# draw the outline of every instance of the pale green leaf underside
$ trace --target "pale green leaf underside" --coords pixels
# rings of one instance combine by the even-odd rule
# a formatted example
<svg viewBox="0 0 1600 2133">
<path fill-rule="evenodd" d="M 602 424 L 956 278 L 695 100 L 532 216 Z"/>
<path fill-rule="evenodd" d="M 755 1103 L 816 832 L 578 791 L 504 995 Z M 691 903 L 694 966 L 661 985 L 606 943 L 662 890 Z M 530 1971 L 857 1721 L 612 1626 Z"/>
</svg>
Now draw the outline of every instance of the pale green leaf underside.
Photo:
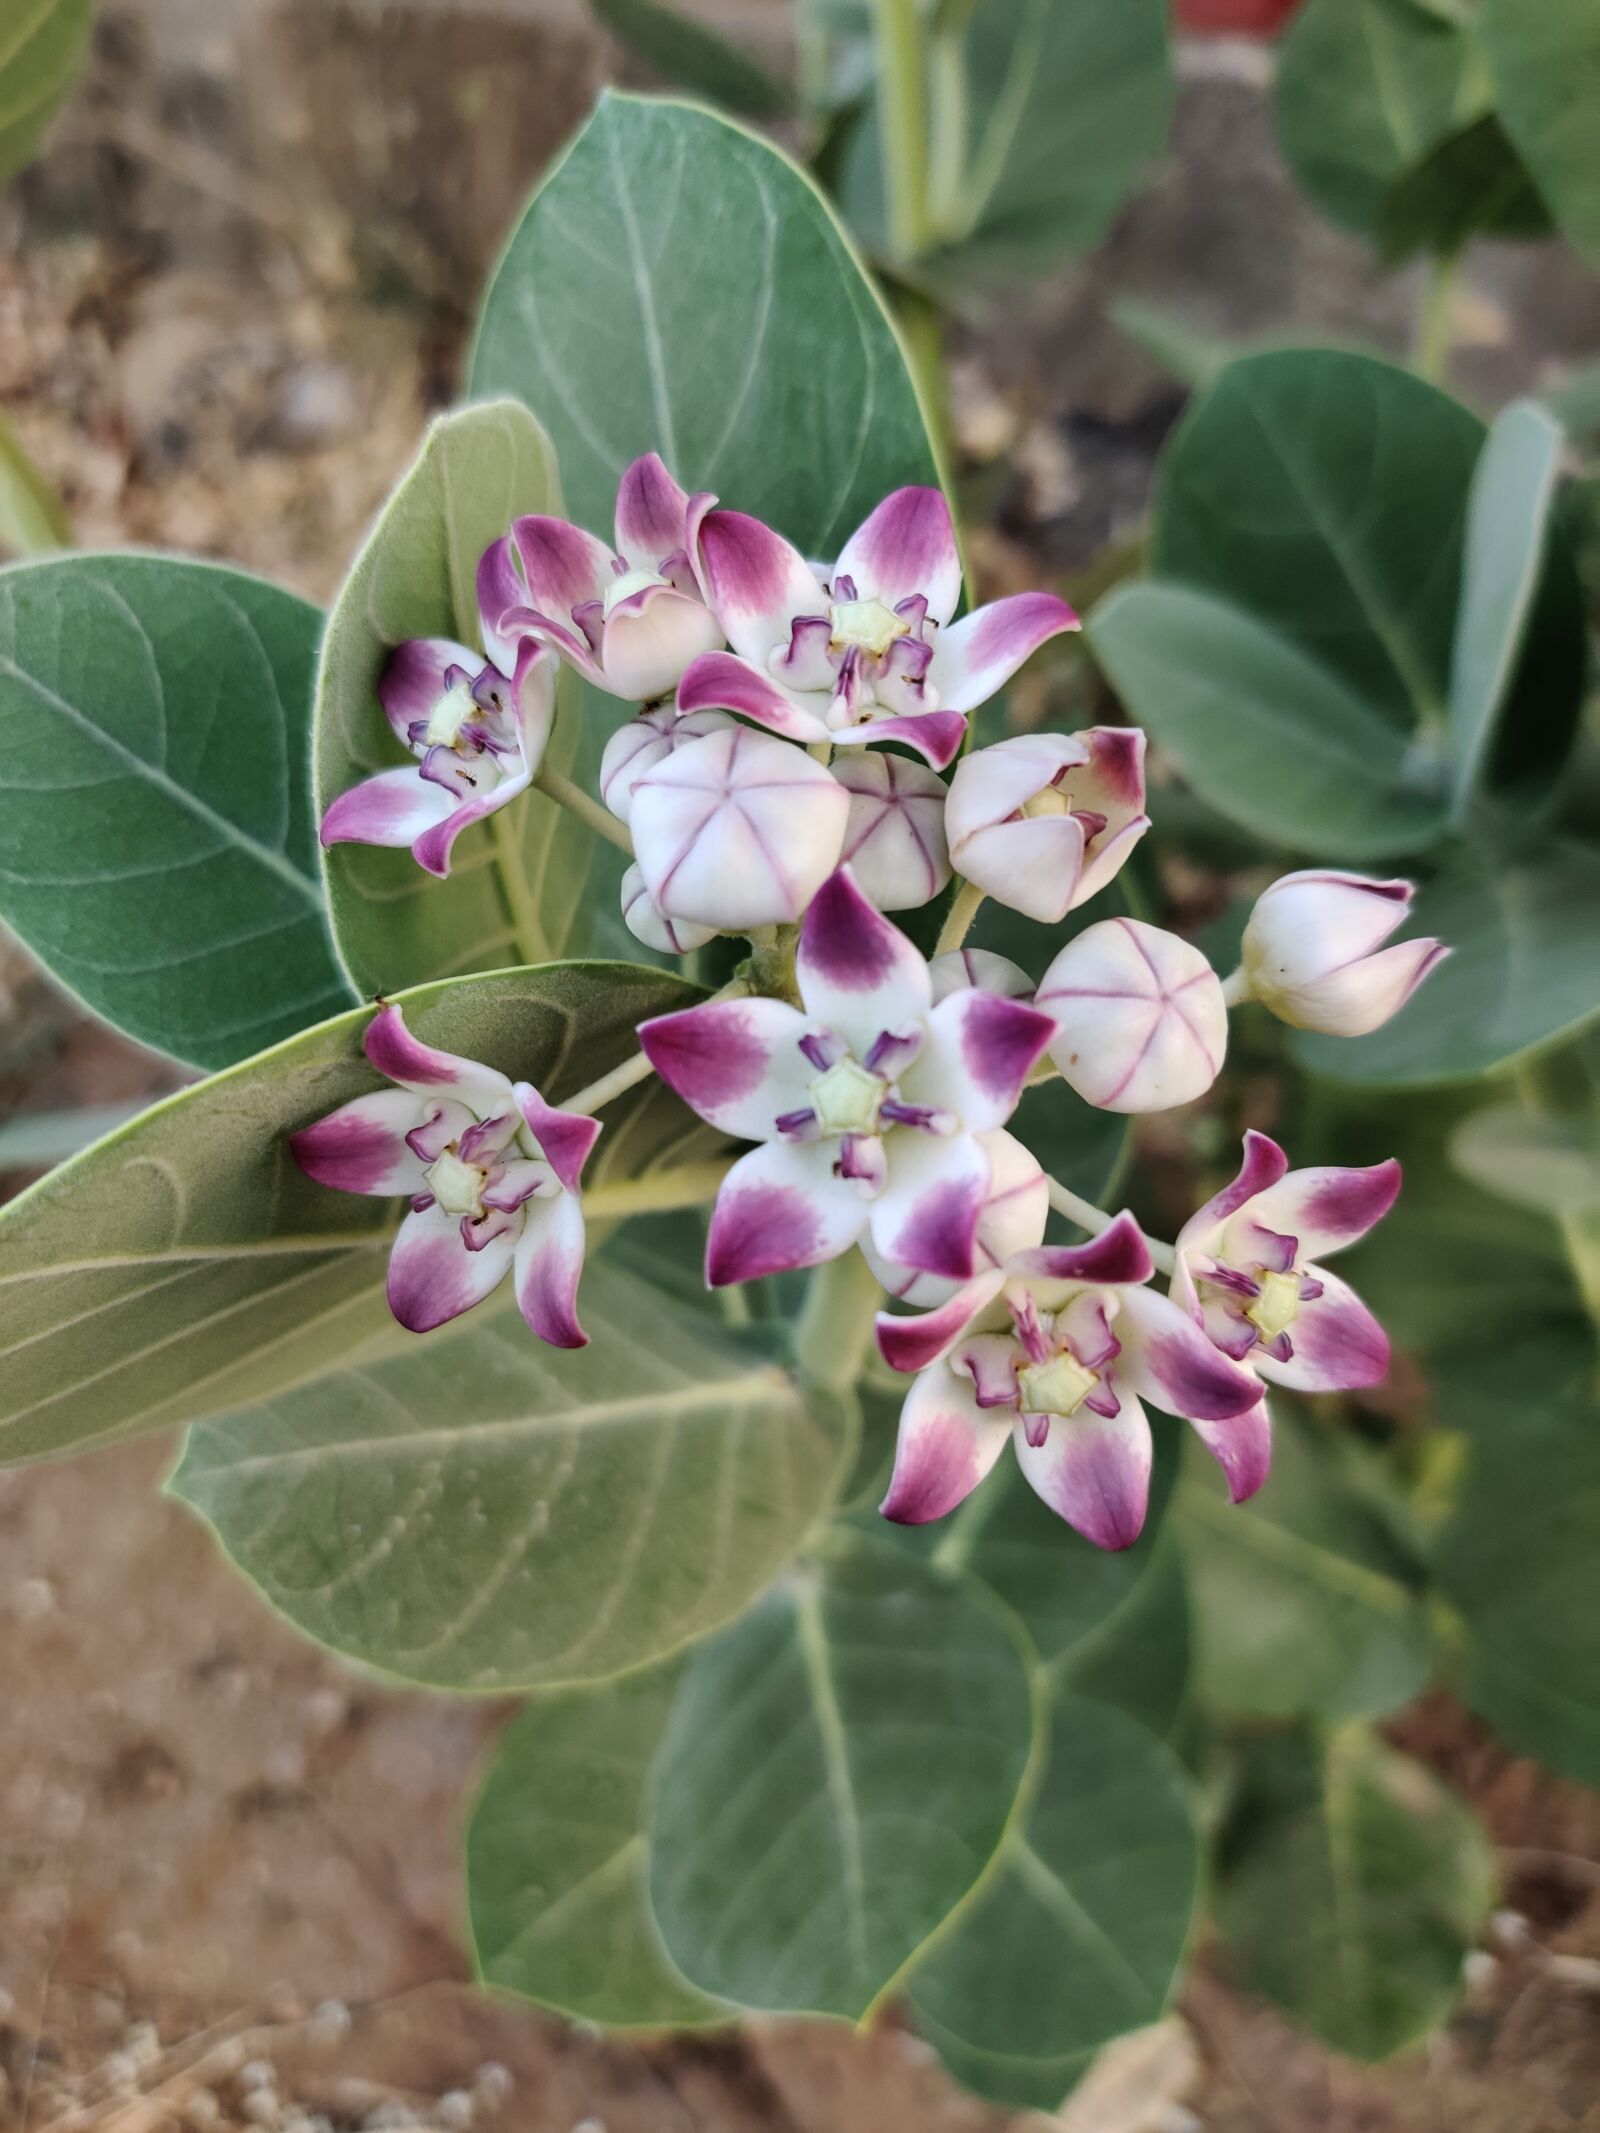
<svg viewBox="0 0 1600 2133">
<path fill-rule="evenodd" d="M 732 124 L 686 104 L 609 95 L 526 209 L 487 294 L 469 380 L 474 395 L 514 394 L 536 410 L 554 440 L 570 516 L 609 539 L 618 477 L 635 456 L 656 449 L 686 489 L 717 491 L 725 504 L 757 513 L 817 558 L 827 559 L 890 488 L 939 479 L 914 390 L 891 324 L 818 190 L 777 149 Z"/>
<path fill-rule="evenodd" d="M 46 1456 L 212 1413 L 303 1379 L 391 1329 L 382 1291 L 389 1245 L 405 1202 L 333 1192 L 304 1177 L 291 1159 L 288 1134 L 382 1084 L 359 1050 L 370 1009 L 352 1009 L 243 1065 L 172 1097 L 61 1167 L 0 1211 L 0 1460 Z M 418 1036 L 532 1081 L 557 1102 L 632 1052 L 637 1021 L 695 997 L 680 979 L 604 963 L 498 974 L 423 988 L 402 1002 Z M 706 1132 L 659 1084 L 650 1083 L 611 1106 L 586 1177 L 591 1183 L 638 1174 L 683 1152 L 705 1154 Z M 405 1337 L 412 1356 L 445 1336 Z"/>
<path fill-rule="evenodd" d="M 660 1658 L 738 1614 L 790 1555 L 828 1504 L 849 1445 L 844 1406 L 812 1401 L 776 1366 L 730 1346 L 639 1279 L 591 1261 L 579 1303 L 592 1346 L 572 1352 L 536 1341 L 511 1303 L 483 1308 L 401 1355 L 340 1371 L 194 1428 L 170 1487 L 209 1521 L 230 1557 L 299 1628 L 338 1651 L 413 1682 L 491 1693 L 602 1678 Z"/>
<path fill-rule="evenodd" d="M 849 1539 L 824 1564 L 802 1567 L 689 1664 L 654 1770 L 651 1814 L 651 1896 L 663 1939 L 678 1967 L 704 1990 L 752 2009 L 863 2016 L 981 1879 L 1004 1835 L 1028 1767 L 1035 1725 L 1026 1660 L 1007 1625 L 977 1587 L 944 1579 L 894 1549 Z"/>
<path fill-rule="evenodd" d="M 6 805 L 0 825 L 0 913 L 57 979 L 128 1035 L 200 1067 L 225 1067 L 329 1014 L 352 998 L 328 939 L 306 766 L 311 685 L 319 616 L 308 604 L 268 583 L 208 564 L 145 556 L 59 556 L 0 571 L 0 746 L 6 759 Z"/>
<path fill-rule="evenodd" d="M 87 54 L 91 21 L 90 0 L 11 0 L 6 19 L 0 22 L 0 184 L 31 159 L 45 126 L 72 86 Z"/>
</svg>

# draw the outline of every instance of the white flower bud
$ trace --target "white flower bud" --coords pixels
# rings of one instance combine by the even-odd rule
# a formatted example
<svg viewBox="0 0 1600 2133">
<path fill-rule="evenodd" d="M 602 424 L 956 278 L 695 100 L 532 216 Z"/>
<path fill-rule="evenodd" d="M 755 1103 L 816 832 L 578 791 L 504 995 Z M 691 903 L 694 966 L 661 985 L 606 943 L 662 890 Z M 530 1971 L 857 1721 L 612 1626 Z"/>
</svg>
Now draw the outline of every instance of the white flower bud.
<svg viewBox="0 0 1600 2133">
<path fill-rule="evenodd" d="M 949 791 L 946 818 L 951 857 L 957 870 L 992 898 L 1039 921 L 1056 924 L 1111 880 L 1150 824 L 1144 811 L 1143 734 L 1137 729 L 1097 727 L 1072 735 L 1037 733 L 1006 740 L 967 756 L 958 765 Z"/>
<path fill-rule="evenodd" d="M 862 749 L 843 754 L 832 766 L 832 775 L 851 797 L 841 861 L 850 865 L 858 886 L 881 911 L 921 907 L 946 886 L 951 874 L 944 827 L 946 789 L 941 779 L 923 763 Z"/>
<path fill-rule="evenodd" d="M 963 947 L 936 957 L 928 965 L 935 1004 L 960 989 L 980 989 L 1006 997 L 1032 1001 L 1035 990 L 1034 982 L 1022 968 L 1008 958 L 988 950 Z"/>
<path fill-rule="evenodd" d="M 720 710 L 703 711 L 680 717 L 671 704 L 660 704 L 624 724 L 610 736 L 602 756 L 599 777 L 599 793 L 604 804 L 620 821 L 629 822 L 633 787 L 638 778 L 668 756 L 675 747 L 715 731 L 732 728 L 736 722 Z"/>
<path fill-rule="evenodd" d="M 797 920 L 840 860 L 850 796 L 804 749 L 743 725 L 688 741 L 634 782 L 630 810 L 636 860 L 657 907 L 664 915 L 730 931 Z"/>
<path fill-rule="evenodd" d="M 660 952 L 687 954 L 716 937 L 716 929 L 685 920 L 668 918 L 661 913 L 651 897 L 639 867 L 635 863 L 626 870 L 621 885 L 621 907 L 624 921 L 631 933 L 645 945 Z"/>
<path fill-rule="evenodd" d="M 1257 901 L 1243 936 L 1242 965 L 1249 994 L 1291 1026 L 1346 1036 L 1366 1035 L 1390 1019 L 1449 950 L 1433 937 L 1380 946 L 1406 917 L 1415 893 L 1411 883 L 1322 870 L 1309 870 L 1287 875 L 1271 885 Z"/>
<path fill-rule="evenodd" d="M 1049 1054 L 1064 1080 L 1091 1105 L 1119 1112 L 1161 1111 L 1196 1099 L 1210 1087 L 1222 1065 L 1227 1040 L 1227 1010 L 1221 985 L 1202 953 L 1176 936 L 1139 921 L 1121 917 L 1091 925 L 1063 948 L 1041 981 L 1035 1004 L 1056 1019 L 1058 1034 Z"/>
</svg>

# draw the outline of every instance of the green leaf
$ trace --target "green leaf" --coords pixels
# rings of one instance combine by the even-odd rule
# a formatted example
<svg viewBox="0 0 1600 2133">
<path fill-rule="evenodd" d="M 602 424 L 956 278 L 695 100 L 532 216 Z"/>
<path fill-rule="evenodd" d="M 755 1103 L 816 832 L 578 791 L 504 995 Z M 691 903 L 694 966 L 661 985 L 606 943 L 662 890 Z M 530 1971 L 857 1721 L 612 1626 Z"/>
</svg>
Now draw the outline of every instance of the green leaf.
<svg viewBox="0 0 1600 2133">
<path fill-rule="evenodd" d="M 1595 978 L 1595 942 L 1600 933 L 1600 856 L 1577 843 L 1554 843 L 1493 873 L 1460 866 L 1424 886 L 1410 914 L 1402 936 L 1434 935 L 1453 949 L 1392 1022 L 1368 1036 L 1351 1040 L 1295 1031 L 1290 1048 L 1305 1068 L 1333 1080 L 1373 1087 L 1435 1086 L 1469 1081 L 1527 1058 L 1576 1034 L 1600 1015 Z"/>
<path fill-rule="evenodd" d="M 360 1052 L 371 1009 L 360 1007 L 163 1102 L 53 1172 L 0 1212 L 0 1459 L 40 1457 L 216 1412 L 311 1376 L 374 1337 L 395 1331 L 409 1359 L 424 1356 L 430 1341 L 393 1330 L 382 1295 L 388 1248 L 405 1203 L 331 1191 L 304 1177 L 292 1160 L 287 1135 L 382 1083 Z M 681 980 L 620 965 L 562 965 L 443 983 L 401 998 L 415 1034 L 533 1081 L 555 1102 L 633 1053 L 637 1021 L 696 997 Z M 659 1084 L 648 1083 L 610 1107 L 586 1180 L 591 1188 L 705 1149 L 705 1137 Z"/>
<path fill-rule="evenodd" d="M 1407 0 L 1308 0 L 1282 44 L 1276 85 L 1276 118 L 1279 141 L 1300 185 L 1327 216 L 1366 239 L 1377 240 L 1392 191 L 1447 135 L 1454 133 L 1486 106 L 1488 97 L 1468 41 L 1459 28 Z"/>
<path fill-rule="evenodd" d="M 590 0 L 595 15 L 616 38 L 667 81 L 751 118 L 769 120 L 786 116 L 794 103 L 787 86 L 737 47 L 694 20 L 650 0 Z"/>
<path fill-rule="evenodd" d="M 1552 218 L 1526 167 L 1495 115 L 1486 113 L 1461 130 L 1448 135 L 1394 185 L 1383 205 L 1377 237 L 1386 263 L 1397 264 L 1422 250 L 1449 260 L 1475 235 L 1525 241 L 1551 235 Z"/>
<path fill-rule="evenodd" d="M 503 399 L 439 418 L 368 538 L 330 613 L 318 678 L 314 753 L 318 812 L 351 786 L 407 761 L 381 709 L 375 689 L 389 651 L 408 637 L 445 637 L 482 649 L 474 578 L 481 554 L 520 514 L 560 509 L 550 440 L 523 407 Z M 593 834 L 548 798 L 534 792 L 514 801 L 461 838 L 448 879 L 439 880 L 419 867 L 408 851 L 339 843 L 324 852 L 330 914 L 340 953 L 358 992 L 370 994 L 511 963 L 539 963 L 563 954 L 575 932 Z M 576 745 L 576 683 L 564 677 L 554 757 Z"/>
<path fill-rule="evenodd" d="M 33 158 L 44 129 L 76 80 L 87 55 L 91 22 L 91 0 L 13 0 L 8 20 L 0 26 L 0 184 Z"/>
<path fill-rule="evenodd" d="M 1197 1690 L 1216 1709 L 1233 1715 L 1351 1717 L 1396 1709 L 1420 1691 L 1429 1676 L 1431 1656 L 1420 1565 L 1401 1547 L 1391 1522 L 1343 1470 L 1331 1447 L 1319 1444 L 1284 1396 L 1273 1399 L 1273 1472 L 1258 1496 L 1242 1506 L 1227 1505 L 1207 1455 L 1191 1446 L 1179 1487 L 1178 1518 L 1193 1600 Z"/>
<path fill-rule="evenodd" d="M 1363 1726 L 1341 1727 L 1323 1742 L 1300 1733 L 1260 1739 L 1251 1748 L 1233 1828 L 1223 1848 L 1216 1905 L 1219 1927 L 1242 1968 L 1246 1983 L 1340 2050 L 1362 2058 L 1384 2058 L 1440 2025 L 1461 1992 L 1463 1962 L 1484 1924 L 1494 1893 L 1493 1855 L 1477 1822 L 1424 1766 L 1390 1749 Z"/>
<path fill-rule="evenodd" d="M 1441 1536 L 1434 1568 L 1440 1584 L 1464 1621 L 1468 1638 L 1454 1670 L 1460 1693 L 1516 1750 L 1579 1782 L 1600 1786 L 1600 1608 L 1596 1604 L 1596 1563 L 1600 1556 L 1600 1440 L 1592 1398 L 1582 1395 L 1542 1416 L 1518 1400 L 1499 1426 L 1474 1440 L 1466 1484 L 1454 1516 Z"/>
<path fill-rule="evenodd" d="M 21 560 L 71 546 L 70 523 L 58 492 L 28 456 L 10 425 L 0 416 L 0 549 Z"/>
<path fill-rule="evenodd" d="M 131 1037 L 201 1067 L 224 1067 L 344 1006 L 351 996 L 328 938 L 305 761 L 318 612 L 274 585 L 208 564 L 140 556 L 70 556 L 17 565 L 0 573 L 0 743 L 7 765 L 8 796 L 0 842 L 0 914 L 60 983 Z"/>
<path fill-rule="evenodd" d="M 582 1351 L 553 1350 L 533 1337 L 512 1304 L 484 1310 L 404 1353 L 329 1374 L 193 1429 L 170 1489 L 209 1522 L 232 1561 L 304 1632 L 344 1654 L 406 1680 L 443 1688 L 497 1693 L 606 1678 L 664 1657 L 742 1613 L 830 1504 L 851 1449 L 849 1407 L 807 1393 L 762 1355 L 744 1350 L 635 1277 L 595 1263 L 586 1271 L 580 1308 L 593 1345 Z"/>
<path fill-rule="evenodd" d="M 1022 1824 L 1002 1844 L 996 1872 L 952 1931 L 914 1972 L 907 1992 L 915 2022 L 958 2078 L 996 2102 L 1049 2112 L 1059 2105 L 1087 2056 L 1114 2037 L 1157 2021 L 1168 2006 L 1199 1900 L 1200 1849 L 1184 1771 L 1156 1738 L 1118 1709 L 1086 1699 L 1065 1696 L 1052 1705 L 1046 1758 Z"/>
<path fill-rule="evenodd" d="M 1293 641 L 1236 606 L 1175 584 L 1142 583 L 1119 588 L 1098 606 L 1090 620 L 1089 643 L 1130 713 L 1175 760 L 1193 789 L 1228 818 L 1280 848 L 1366 861 L 1424 848 L 1441 834 L 1445 819 L 1443 802 L 1407 788 L 1410 771 L 1403 735 Z"/>
<path fill-rule="evenodd" d="M 1037 1729 L 1025 1655 L 1011 1627 L 975 1585 L 943 1578 L 897 1550 L 842 1536 L 823 1563 L 799 1567 L 726 1634 L 692 1656 L 654 1770 L 651 1813 L 651 1895 L 664 1942 L 683 1973 L 704 1990 L 750 2008 L 862 2016 L 891 1990 L 918 1951 L 981 1882 L 1016 1812 Z"/>
<path fill-rule="evenodd" d="M 1495 1104 L 1473 1113 L 1457 1130 L 1451 1141 L 1451 1158 L 1465 1177 L 1489 1192 L 1518 1205 L 1553 1215 L 1576 1215 L 1600 1208 L 1600 1140 L 1591 1124 L 1575 1118 L 1543 1117 L 1514 1104 Z"/>
<path fill-rule="evenodd" d="M 1136 297 L 1118 297 L 1107 306 L 1113 324 L 1150 358 L 1178 382 L 1195 390 L 1206 386 L 1245 351 L 1237 340 L 1204 328 L 1176 312 Z"/>
<path fill-rule="evenodd" d="M 1593 117 L 1600 106 L 1600 0 L 1496 0 L 1483 0 L 1476 25 L 1491 74 L 1499 113 L 1566 235 L 1592 260 L 1600 261 L 1600 143 Z"/>
<path fill-rule="evenodd" d="M 647 1779 L 681 1672 L 681 1663 L 673 1661 L 598 1687 L 535 1695 L 502 1732 L 468 1827 L 466 1849 L 469 1920 L 479 1975 L 486 1985 L 515 1992 L 576 2019 L 615 2028 L 678 2028 L 727 2018 L 728 2010 L 695 1991 L 679 1976 L 666 1954 L 649 1907 L 646 1817 Z"/>
<path fill-rule="evenodd" d="M 142 1102 L 95 1105 L 73 1110 L 17 1113 L 0 1125 L 0 1169 L 45 1168 L 76 1154 L 92 1142 L 130 1122 L 147 1107 Z"/>
<path fill-rule="evenodd" d="M 812 555 L 831 556 L 887 490 L 902 484 L 939 480 L 911 378 L 887 315 L 818 191 L 777 149 L 710 113 L 677 103 L 609 95 L 530 203 L 488 290 L 470 373 L 473 394 L 514 393 L 538 411 L 557 447 L 567 507 L 577 523 L 608 533 L 619 475 L 635 455 L 658 449 L 685 488 L 718 490 L 726 503 L 759 514 Z"/>
</svg>

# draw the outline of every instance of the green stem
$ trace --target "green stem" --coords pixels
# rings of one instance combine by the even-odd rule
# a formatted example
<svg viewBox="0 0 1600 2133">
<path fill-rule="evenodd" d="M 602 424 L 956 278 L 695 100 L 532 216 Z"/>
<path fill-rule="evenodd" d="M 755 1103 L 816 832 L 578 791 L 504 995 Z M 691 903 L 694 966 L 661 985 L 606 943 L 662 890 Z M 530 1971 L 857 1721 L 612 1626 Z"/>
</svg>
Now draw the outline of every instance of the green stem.
<svg viewBox="0 0 1600 2133">
<path fill-rule="evenodd" d="M 610 1185 L 600 1184 L 583 1195 L 585 1213 L 594 1219 L 617 1218 L 644 1213 L 656 1213 L 703 1205 L 712 1200 L 732 1165 L 732 1158 L 719 1161 L 682 1165 Z"/>
<path fill-rule="evenodd" d="M 962 880 L 936 942 L 935 956 L 955 951 L 963 945 L 984 899 L 984 892 L 969 881 Z"/>
<path fill-rule="evenodd" d="M 878 88 L 892 252 L 902 264 L 918 259 L 929 247 L 932 235 L 928 178 L 927 76 L 918 0 L 873 0 L 878 60 Z"/>
<path fill-rule="evenodd" d="M 853 1249 L 813 1270 L 795 1334 L 795 1357 L 804 1376 L 830 1390 L 844 1390 L 856 1382 L 867 1357 L 875 1314 L 882 1299 L 882 1289 L 860 1252 Z"/>
<path fill-rule="evenodd" d="M 1453 251 L 1435 256 L 1430 262 L 1427 280 L 1419 312 L 1413 366 L 1422 378 L 1436 384 L 1442 383 L 1448 367 L 1453 334 L 1455 305 L 1460 265 L 1460 253 Z"/>
<path fill-rule="evenodd" d="M 592 1116 L 606 1104 L 647 1078 L 655 1071 L 645 1053 L 641 1049 L 622 1062 L 615 1068 L 561 1103 L 560 1109 L 582 1116 Z M 741 979 L 735 979 L 709 999 L 704 1005 L 744 996 L 751 988 Z"/>
<path fill-rule="evenodd" d="M 533 779 L 534 787 L 570 811 L 594 831 L 632 856 L 633 844 L 627 828 L 572 780 L 546 762 Z"/>
<path fill-rule="evenodd" d="M 1231 1008 L 1248 1000 L 1251 995 L 1249 979 L 1242 965 L 1221 982 L 1224 1003 Z"/>
</svg>

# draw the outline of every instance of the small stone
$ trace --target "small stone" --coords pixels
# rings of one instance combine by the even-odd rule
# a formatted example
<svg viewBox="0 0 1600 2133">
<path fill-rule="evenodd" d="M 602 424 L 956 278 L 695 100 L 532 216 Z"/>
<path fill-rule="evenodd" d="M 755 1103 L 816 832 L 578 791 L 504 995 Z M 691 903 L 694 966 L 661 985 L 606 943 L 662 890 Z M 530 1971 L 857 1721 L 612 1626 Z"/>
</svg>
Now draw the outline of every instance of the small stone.
<svg viewBox="0 0 1600 2133">
<path fill-rule="evenodd" d="M 341 2001 L 329 2000 L 319 2004 L 307 2021 L 307 2033 L 313 2043 L 320 2046 L 332 2046 L 342 2040 L 351 2029 L 352 2019 L 349 2008 Z"/>
<path fill-rule="evenodd" d="M 268 2087 L 275 2087 L 277 2075 L 273 2063 L 264 2059 L 256 2059 L 246 2063 L 239 2068 L 238 2077 L 240 2087 L 247 2091 Z"/>
<path fill-rule="evenodd" d="M 500 2062 L 486 2062 L 477 2070 L 472 2087 L 477 2098 L 491 2110 L 498 2109 L 508 2101 L 513 2091 L 514 2081 L 510 2071 Z"/>
<path fill-rule="evenodd" d="M 191 2126 L 201 2129 L 209 2128 L 217 2124 L 221 2116 L 221 2106 L 215 2093 L 210 2088 L 200 2087 L 191 2092 L 184 2100 L 184 2115 Z"/>
<path fill-rule="evenodd" d="M 475 2109 L 473 2097 L 466 2090 L 454 2089 L 440 2095 L 435 2106 L 435 2114 L 441 2127 L 449 2129 L 449 2133 L 465 2133 L 473 2124 Z"/>
</svg>

